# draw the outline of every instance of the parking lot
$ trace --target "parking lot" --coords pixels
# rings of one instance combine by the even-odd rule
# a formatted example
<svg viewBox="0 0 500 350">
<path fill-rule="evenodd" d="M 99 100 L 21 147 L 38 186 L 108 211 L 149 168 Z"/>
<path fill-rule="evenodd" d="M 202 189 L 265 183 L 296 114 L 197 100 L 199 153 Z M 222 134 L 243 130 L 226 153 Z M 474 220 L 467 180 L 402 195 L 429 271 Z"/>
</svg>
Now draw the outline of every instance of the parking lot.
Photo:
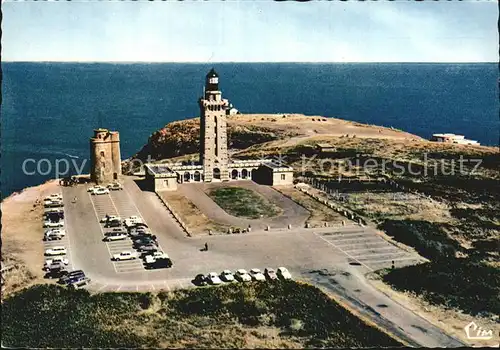
<svg viewBox="0 0 500 350">
<path fill-rule="evenodd" d="M 394 262 L 394 267 L 399 267 L 424 261 L 418 254 L 414 253 L 408 252 L 390 243 L 377 234 L 370 230 L 363 230 L 357 226 L 351 229 L 320 233 L 315 234 L 334 248 L 347 256 L 349 263 L 358 263 L 372 271 L 391 267 Z"/>
<path fill-rule="evenodd" d="M 299 275 L 317 267 L 340 266 L 360 269 L 365 272 L 382 267 L 390 267 L 393 260 L 396 266 L 417 262 L 419 258 L 387 242 L 372 229 L 352 225 L 344 227 L 309 230 L 302 229 L 284 230 L 273 232 L 256 231 L 247 234 L 197 237 L 186 237 L 175 221 L 170 216 L 155 193 L 141 190 L 132 179 L 128 178 L 123 182 L 124 189 L 100 195 L 91 195 L 87 190 L 90 185 L 82 185 L 62 188 L 66 199 L 77 197 L 77 202 L 68 204 L 66 221 L 72 246 L 74 267 L 83 269 L 93 276 L 95 283 L 102 282 L 98 288 L 120 288 L 142 289 L 187 287 L 185 282 L 200 273 L 219 272 L 226 269 L 230 270 L 287 266 L 294 275 Z M 112 262 L 112 255 L 125 250 L 132 250 L 132 241 L 128 239 L 119 241 L 103 242 L 104 235 L 107 229 L 98 221 L 107 215 L 115 215 L 124 218 L 134 215 L 140 217 L 157 237 L 160 249 L 169 255 L 173 262 L 173 268 L 154 270 L 146 270 L 141 259 Z M 204 243 L 208 243 L 209 251 L 204 251 Z M 180 284 L 175 282 L 171 285 L 169 281 L 185 281 Z"/>
<path fill-rule="evenodd" d="M 64 213 L 65 203 L 61 193 L 55 193 L 51 195 L 60 195 L 61 197 L 57 200 L 60 204 L 49 206 L 47 197 L 44 202 L 45 210 L 43 220 L 40 224 L 44 226 L 44 236 L 39 238 L 43 241 L 45 255 L 44 253 L 45 262 L 55 260 L 53 258 L 67 260 L 67 264 L 64 264 L 64 269 L 70 272 L 73 268 L 72 257 L 71 240 L 66 227 L 64 219 L 64 216 L 58 217 L 57 220 L 53 217 L 49 217 L 49 212 L 52 210 L 56 210 L 63 214 Z M 49 252 L 47 251 L 59 247 L 65 247 L 65 254 L 50 255 L 46 253 Z M 46 270 L 45 278 L 57 278 L 59 269 L 53 269 L 50 271 Z M 48 232 L 53 232 L 56 231 L 65 232 L 64 236 L 57 235 L 57 239 L 55 238 L 50 239 Z M 47 222 L 60 224 L 60 227 L 46 227 Z M 40 267 L 45 269 L 45 266 Z"/>
<path fill-rule="evenodd" d="M 107 215 L 119 216 L 122 220 L 129 217 L 134 216 L 141 218 L 142 222 L 145 222 L 136 206 L 126 191 L 122 190 L 111 191 L 109 194 L 97 195 L 92 195 L 89 191 L 88 193 L 96 216 L 96 220 L 100 221 Z M 116 273 L 125 273 L 146 270 L 142 259 L 138 258 L 139 259 L 120 261 L 111 261 Z M 124 251 L 134 251 L 133 244 L 131 239 L 124 239 L 126 240 L 108 241 L 102 243 L 106 245 L 110 259 L 114 255 Z M 100 229 L 104 240 L 105 233 L 111 230 L 106 228 L 101 222 Z M 165 252 L 159 243 L 158 249 Z"/>
</svg>

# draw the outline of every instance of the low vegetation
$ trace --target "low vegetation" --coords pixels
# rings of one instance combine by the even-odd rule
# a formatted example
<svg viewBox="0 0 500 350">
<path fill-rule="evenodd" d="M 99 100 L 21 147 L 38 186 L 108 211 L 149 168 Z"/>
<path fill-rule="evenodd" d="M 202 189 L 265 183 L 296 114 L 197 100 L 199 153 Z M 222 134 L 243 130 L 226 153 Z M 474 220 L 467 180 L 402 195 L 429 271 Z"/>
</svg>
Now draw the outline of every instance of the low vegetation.
<svg viewBox="0 0 500 350">
<path fill-rule="evenodd" d="M 290 148 L 286 154 L 290 162 L 305 175 L 335 182 L 341 176 L 344 180 L 351 179 L 337 185 L 338 192 L 345 195 L 339 204 L 368 219 L 396 240 L 414 248 L 422 255 L 431 260 L 428 264 L 394 270 L 383 279 L 397 290 L 414 293 L 427 302 L 474 315 L 487 315 L 498 314 L 500 258 L 500 204 L 497 199 L 500 188 L 500 174 L 496 170 L 500 165 L 497 149 L 485 147 L 472 147 L 424 142 L 344 138 L 324 139 L 336 147 L 334 152 L 317 154 L 311 144 L 306 143 Z M 374 184 L 356 185 L 355 179 L 377 178 L 382 176 L 392 178 L 400 185 L 404 186 L 405 190 Z M 369 168 L 361 166 L 367 159 L 372 159 L 376 165 Z M 302 155 L 306 156 L 305 169 Z"/>
<path fill-rule="evenodd" d="M 154 294 L 126 293 L 108 293 L 91 295 L 85 290 L 71 291 L 54 285 L 41 285 L 33 287 L 4 300 L 2 307 L 2 338 L 4 347 L 76 347 L 81 348 L 118 347 L 219 348 L 284 348 L 325 347 L 346 348 L 399 346 L 398 342 L 378 330 L 367 325 L 334 302 L 317 288 L 291 281 L 274 283 L 253 283 L 246 285 L 237 284 Z"/>
<path fill-rule="evenodd" d="M 254 219 L 265 217 L 272 217 L 279 214 L 281 210 L 280 208 L 274 205 L 260 195 L 251 190 L 245 188 L 229 186 L 231 187 L 223 187 L 210 190 L 208 194 L 218 205 L 228 213 L 234 216 L 239 217 Z"/>
<path fill-rule="evenodd" d="M 490 316 L 500 315 L 500 270 L 481 263 L 472 263 L 466 259 L 450 258 L 414 266 L 410 266 L 394 270 L 383 276 L 384 282 L 388 283 L 396 289 L 401 291 L 414 293 L 421 296 L 428 302 L 434 305 L 443 305 L 449 308 L 455 308 L 474 316 L 492 317 Z"/>
</svg>

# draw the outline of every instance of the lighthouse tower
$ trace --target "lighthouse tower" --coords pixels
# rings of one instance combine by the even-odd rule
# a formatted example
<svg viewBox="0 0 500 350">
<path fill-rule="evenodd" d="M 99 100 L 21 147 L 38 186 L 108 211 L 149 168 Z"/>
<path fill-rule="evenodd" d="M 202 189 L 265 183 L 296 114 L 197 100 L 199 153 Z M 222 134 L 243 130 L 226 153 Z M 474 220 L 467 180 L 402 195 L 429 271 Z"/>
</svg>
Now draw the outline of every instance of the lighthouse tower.
<svg viewBox="0 0 500 350">
<path fill-rule="evenodd" d="M 203 164 L 204 182 L 219 181 L 229 181 L 228 164 L 227 138 L 226 117 L 226 110 L 229 106 L 228 99 L 222 99 L 221 91 L 219 89 L 219 79 L 218 75 L 213 68 L 212 68 L 206 76 L 204 94 L 199 100 L 200 114 L 200 159 Z"/>
</svg>

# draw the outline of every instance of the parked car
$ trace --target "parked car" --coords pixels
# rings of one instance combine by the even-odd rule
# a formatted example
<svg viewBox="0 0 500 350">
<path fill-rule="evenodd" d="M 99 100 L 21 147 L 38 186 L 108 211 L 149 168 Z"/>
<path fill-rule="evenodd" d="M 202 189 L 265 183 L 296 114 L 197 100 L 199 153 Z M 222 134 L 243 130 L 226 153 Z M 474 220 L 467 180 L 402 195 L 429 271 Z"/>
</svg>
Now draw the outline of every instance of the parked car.
<svg viewBox="0 0 500 350">
<path fill-rule="evenodd" d="M 147 269 L 148 268 L 160 268 L 167 267 L 167 268 L 172 266 L 172 262 L 168 255 L 167 254 L 162 252 L 163 251 L 154 251 L 156 252 L 146 253 L 143 256 Z"/>
<path fill-rule="evenodd" d="M 149 230 L 134 230 L 130 232 L 129 231 L 129 236 L 134 239 L 136 240 L 141 238 L 143 237 L 147 237 L 151 238 L 156 237 L 156 236 L 152 234 Z"/>
<path fill-rule="evenodd" d="M 198 286 L 205 286 L 207 283 L 207 281 L 204 275 L 203 274 L 199 274 L 195 276 L 195 277 L 192 281 L 192 283 Z"/>
<path fill-rule="evenodd" d="M 220 275 L 221 280 L 225 281 L 226 282 L 233 282 L 235 279 L 233 273 L 229 270 L 224 270 Z"/>
<path fill-rule="evenodd" d="M 47 270 L 49 267 L 50 266 L 54 264 L 59 264 L 68 265 L 69 261 L 67 258 L 61 257 L 54 257 L 51 259 L 47 259 L 45 262 L 44 266 L 44 270 Z"/>
<path fill-rule="evenodd" d="M 44 217 L 46 221 L 50 221 L 54 222 L 64 219 L 64 212 L 62 209 L 56 208 L 51 208 L 55 211 L 45 212 Z"/>
<path fill-rule="evenodd" d="M 55 234 L 63 236 L 67 235 L 64 229 L 54 228 L 55 229 L 50 229 L 46 230 L 44 234 L 47 235 L 51 234 Z"/>
<path fill-rule="evenodd" d="M 133 241 L 134 246 L 138 246 L 142 245 L 153 244 L 157 245 L 156 235 L 155 237 L 154 235 L 150 237 L 148 236 L 142 236 L 137 239 Z"/>
<path fill-rule="evenodd" d="M 100 220 L 101 223 L 105 223 L 109 221 L 115 221 L 113 220 L 121 221 L 121 218 L 119 216 L 113 215 L 108 215 L 104 217 Z"/>
<path fill-rule="evenodd" d="M 140 217 L 133 215 L 135 216 L 130 216 L 130 217 L 125 219 L 124 222 L 124 223 L 127 228 L 134 226 L 135 226 L 139 223 L 142 223 L 143 221 Z"/>
<path fill-rule="evenodd" d="M 46 228 L 55 228 L 64 227 L 64 220 L 53 221 L 47 220 L 48 221 L 44 221 L 43 227 Z"/>
<path fill-rule="evenodd" d="M 85 277 L 85 272 L 84 274 L 83 270 L 74 270 L 70 272 L 69 272 L 64 276 L 59 279 L 58 283 L 62 284 L 66 284 L 67 282 L 73 278 L 82 276 Z"/>
<path fill-rule="evenodd" d="M 62 255 L 66 255 L 67 253 L 67 251 L 65 247 L 63 246 L 56 246 L 45 250 L 45 255 L 47 256 Z"/>
<path fill-rule="evenodd" d="M 142 245 L 137 245 L 135 249 L 136 249 L 140 252 L 153 252 L 158 251 L 159 247 L 157 245 L 153 244 L 146 244 Z"/>
<path fill-rule="evenodd" d="M 274 280 L 278 279 L 278 277 L 275 270 L 272 268 L 265 268 L 264 274 L 266 278 L 270 280 Z"/>
<path fill-rule="evenodd" d="M 210 272 L 207 276 L 206 278 L 209 284 L 214 285 L 218 285 L 222 283 L 222 282 L 217 273 L 215 272 Z"/>
<path fill-rule="evenodd" d="M 235 279 L 241 282 L 248 282 L 252 280 L 251 276 L 248 273 L 245 269 L 241 269 L 237 270 L 235 275 Z"/>
<path fill-rule="evenodd" d="M 64 208 L 47 208 L 46 210 L 45 208 L 44 214 L 46 217 L 50 214 L 55 214 L 64 213 Z"/>
<path fill-rule="evenodd" d="M 131 225 L 126 228 L 130 230 L 139 229 L 147 229 L 148 227 L 149 226 L 142 222 L 138 222 L 136 223 Z"/>
<path fill-rule="evenodd" d="M 109 189 L 105 188 L 96 188 L 98 189 L 94 189 L 91 193 L 94 195 L 99 195 L 108 194 L 110 193 Z"/>
<path fill-rule="evenodd" d="M 105 227 L 107 228 L 112 227 L 121 227 L 122 225 L 121 221 L 117 220 L 113 220 L 111 221 L 107 221 L 104 226 Z"/>
<path fill-rule="evenodd" d="M 266 279 L 264 275 L 261 271 L 261 270 L 257 268 L 254 268 L 250 270 L 250 275 L 252 279 L 252 280 L 259 281 L 265 281 Z"/>
<path fill-rule="evenodd" d="M 47 278 L 53 279 L 54 278 L 61 278 L 67 275 L 68 273 L 64 264 L 60 263 L 54 263 L 49 265 L 44 269 L 46 273 L 44 277 Z"/>
<path fill-rule="evenodd" d="M 122 240 L 128 238 L 128 235 L 124 232 L 116 231 L 118 232 L 109 232 L 105 233 L 105 237 L 104 240 L 107 241 L 113 241 Z"/>
<path fill-rule="evenodd" d="M 132 260 L 137 258 L 137 253 L 135 252 L 127 251 L 123 251 L 123 252 L 116 254 L 113 255 L 112 259 L 116 261 L 128 260 Z"/>
<path fill-rule="evenodd" d="M 75 289 L 86 285 L 90 283 L 91 279 L 85 276 L 74 276 L 76 277 L 72 277 L 67 280 L 66 284 L 69 288 L 73 288 Z"/>
<path fill-rule="evenodd" d="M 278 267 L 277 272 L 278 277 L 283 278 L 281 279 L 288 280 L 292 278 L 292 277 L 289 271 L 284 267 Z"/>
<path fill-rule="evenodd" d="M 64 205 L 62 200 L 45 200 L 44 203 L 44 207 L 49 208 L 58 207 L 62 207 Z"/>
<path fill-rule="evenodd" d="M 117 182 L 115 182 L 110 184 L 106 187 L 110 190 L 122 190 L 123 188 L 121 184 Z"/>
<path fill-rule="evenodd" d="M 55 199 L 62 199 L 62 194 L 60 193 L 53 193 L 55 194 L 51 194 L 45 197 L 45 199 L 50 199 L 48 200 Z"/>
<path fill-rule="evenodd" d="M 106 188 L 104 186 L 98 185 L 94 185 L 96 186 L 92 186 L 87 189 L 87 192 L 93 193 L 94 191 L 94 190 L 102 188 Z"/>
<path fill-rule="evenodd" d="M 53 229 L 55 230 L 50 230 L 46 232 L 45 232 L 43 240 L 46 241 L 61 240 L 65 235 L 65 231 L 63 230 L 59 230 Z"/>
<path fill-rule="evenodd" d="M 69 273 L 59 279 L 58 283 L 67 285 L 68 287 L 73 288 L 77 288 L 87 284 L 91 282 L 90 278 L 87 277 L 82 270 L 78 270 L 70 272 Z"/>
</svg>

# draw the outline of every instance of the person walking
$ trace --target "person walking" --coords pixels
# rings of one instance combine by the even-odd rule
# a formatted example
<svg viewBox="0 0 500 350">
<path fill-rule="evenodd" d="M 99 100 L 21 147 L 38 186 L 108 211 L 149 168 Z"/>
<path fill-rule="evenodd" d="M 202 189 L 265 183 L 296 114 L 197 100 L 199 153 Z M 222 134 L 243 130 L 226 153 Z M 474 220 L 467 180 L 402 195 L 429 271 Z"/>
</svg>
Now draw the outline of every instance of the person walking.
<svg viewBox="0 0 500 350">
<path fill-rule="evenodd" d="M 205 246 L 205 251 L 208 251 L 208 245 L 206 242 L 204 246 Z"/>
</svg>

